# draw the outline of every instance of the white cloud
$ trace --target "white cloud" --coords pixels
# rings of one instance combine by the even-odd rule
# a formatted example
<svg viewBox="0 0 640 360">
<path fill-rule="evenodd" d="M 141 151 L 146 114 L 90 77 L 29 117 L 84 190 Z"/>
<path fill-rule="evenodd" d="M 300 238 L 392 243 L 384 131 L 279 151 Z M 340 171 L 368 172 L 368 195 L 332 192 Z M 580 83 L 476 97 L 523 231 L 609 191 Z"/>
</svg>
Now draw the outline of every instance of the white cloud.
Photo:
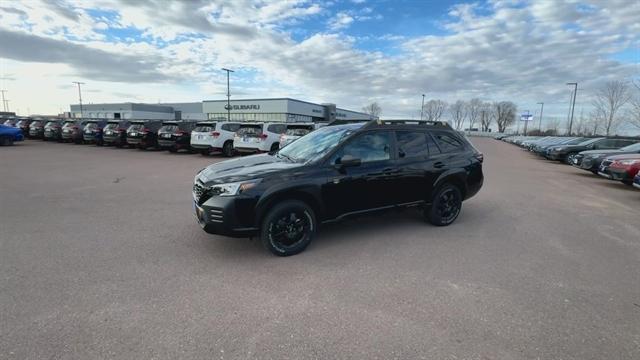
<svg viewBox="0 0 640 360">
<path fill-rule="evenodd" d="M 345 12 L 340 12 L 336 14 L 334 18 L 330 19 L 328 23 L 329 28 L 334 31 L 340 30 L 346 28 L 352 23 L 353 23 L 354 19 L 353 17 Z"/>
</svg>

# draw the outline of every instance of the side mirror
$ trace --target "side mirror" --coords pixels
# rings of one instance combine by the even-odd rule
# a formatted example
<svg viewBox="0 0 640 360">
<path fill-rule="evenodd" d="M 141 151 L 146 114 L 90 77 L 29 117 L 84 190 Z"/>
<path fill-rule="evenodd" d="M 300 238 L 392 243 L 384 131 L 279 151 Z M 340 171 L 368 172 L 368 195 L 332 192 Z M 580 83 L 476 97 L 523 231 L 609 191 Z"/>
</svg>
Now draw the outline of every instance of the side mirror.
<svg viewBox="0 0 640 360">
<path fill-rule="evenodd" d="M 361 165 L 361 159 L 355 157 L 351 155 L 345 155 L 341 158 L 337 159 L 336 164 L 337 167 L 339 168 L 356 167 Z"/>
</svg>

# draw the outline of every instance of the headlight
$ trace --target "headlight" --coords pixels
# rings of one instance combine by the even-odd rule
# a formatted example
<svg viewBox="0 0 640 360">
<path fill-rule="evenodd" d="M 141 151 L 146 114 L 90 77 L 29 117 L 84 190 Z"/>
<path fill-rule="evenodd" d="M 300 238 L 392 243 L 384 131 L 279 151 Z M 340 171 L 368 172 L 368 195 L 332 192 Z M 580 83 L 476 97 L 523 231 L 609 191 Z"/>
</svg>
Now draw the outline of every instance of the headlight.
<svg viewBox="0 0 640 360">
<path fill-rule="evenodd" d="M 212 195 L 223 196 L 235 196 L 256 186 L 262 179 L 256 179 L 254 180 L 222 184 L 218 184 L 214 185 L 209 188 Z"/>
<path fill-rule="evenodd" d="M 561 151 L 565 149 L 562 147 L 556 147 L 555 146 L 554 151 Z"/>
</svg>

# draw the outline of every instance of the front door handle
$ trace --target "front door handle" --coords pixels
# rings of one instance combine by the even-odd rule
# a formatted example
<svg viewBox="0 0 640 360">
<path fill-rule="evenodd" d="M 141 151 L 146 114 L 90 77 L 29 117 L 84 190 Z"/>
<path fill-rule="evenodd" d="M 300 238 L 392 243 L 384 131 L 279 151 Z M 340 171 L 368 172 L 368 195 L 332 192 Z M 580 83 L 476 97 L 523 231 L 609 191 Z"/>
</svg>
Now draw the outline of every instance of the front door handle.
<svg viewBox="0 0 640 360">
<path fill-rule="evenodd" d="M 383 170 L 383 173 L 388 175 L 389 174 L 395 174 L 400 172 L 400 170 L 396 168 L 387 168 Z"/>
<path fill-rule="evenodd" d="M 434 168 L 442 168 L 446 165 L 442 162 L 439 161 L 433 164 Z"/>
</svg>

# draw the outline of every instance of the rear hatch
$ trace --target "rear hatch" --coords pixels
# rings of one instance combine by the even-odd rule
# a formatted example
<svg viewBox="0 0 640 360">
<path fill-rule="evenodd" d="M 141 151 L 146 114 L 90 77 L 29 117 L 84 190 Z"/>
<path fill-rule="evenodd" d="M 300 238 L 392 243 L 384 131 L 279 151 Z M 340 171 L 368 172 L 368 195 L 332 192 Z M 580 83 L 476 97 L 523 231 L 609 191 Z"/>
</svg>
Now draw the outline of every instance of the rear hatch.
<svg viewBox="0 0 640 360">
<path fill-rule="evenodd" d="M 313 125 L 289 125 L 286 131 L 280 138 L 280 142 L 281 146 L 293 141 L 313 131 Z"/>
<path fill-rule="evenodd" d="M 62 126 L 62 135 L 67 138 L 76 136 L 79 132 L 79 128 L 74 121 L 66 121 Z"/>
<path fill-rule="evenodd" d="M 127 137 L 132 138 L 141 138 L 146 129 L 144 123 L 132 123 L 127 130 Z"/>
<path fill-rule="evenodd" d="M 242 124 L 236 134 L 234 140 L 239 144 L 235 146 L 241 147 L 245 146 L 258 145 L 266 139 L 267 135 L 263 133 L 263 125 L 257 124 Z"/>
<path fill-rule="evenodd" d="M 55 136 L 60 129 L 60 124 L 56 121 L 50 121 L 45 124 L 44 129 L 44 135 L 47 137 L 51 137 Z"/>
<path fill-rule="evenodd" d="M 109 123 L 104 127 L 103 131 L 103 135 L 106 137 L 113 137 L 118 136 L 121 130 L 118 123 Z M 126 129 L 123 130 L 126 131 Z"/>
<path fill-rule="evenodd" d="M 159 129 L 158 134 L 158 139 L 160 140 L 169 141 L 173 139 L 173 134 L 179 131 L 180 130 L 178 125 L 176 124 L 165 124 Z"/>
<path fill-rule="evenodd" d="M 221 135 L 219 132 L 215 132 L 216 128 L 216 123 L 198 123 L 191 133 L 191 142 L 197 144 L 207 144 L 214 140 Z"/>
<path fill-rule="evenodd" d="M 97 122 L 90 122 L 85 125 L 85 126 L 83 130 L 85 138 L 86 137 L 90 137 L 88 138 L 94 137 L 100 133 L 102 129 L 101 130 Z"/>
</svg>

